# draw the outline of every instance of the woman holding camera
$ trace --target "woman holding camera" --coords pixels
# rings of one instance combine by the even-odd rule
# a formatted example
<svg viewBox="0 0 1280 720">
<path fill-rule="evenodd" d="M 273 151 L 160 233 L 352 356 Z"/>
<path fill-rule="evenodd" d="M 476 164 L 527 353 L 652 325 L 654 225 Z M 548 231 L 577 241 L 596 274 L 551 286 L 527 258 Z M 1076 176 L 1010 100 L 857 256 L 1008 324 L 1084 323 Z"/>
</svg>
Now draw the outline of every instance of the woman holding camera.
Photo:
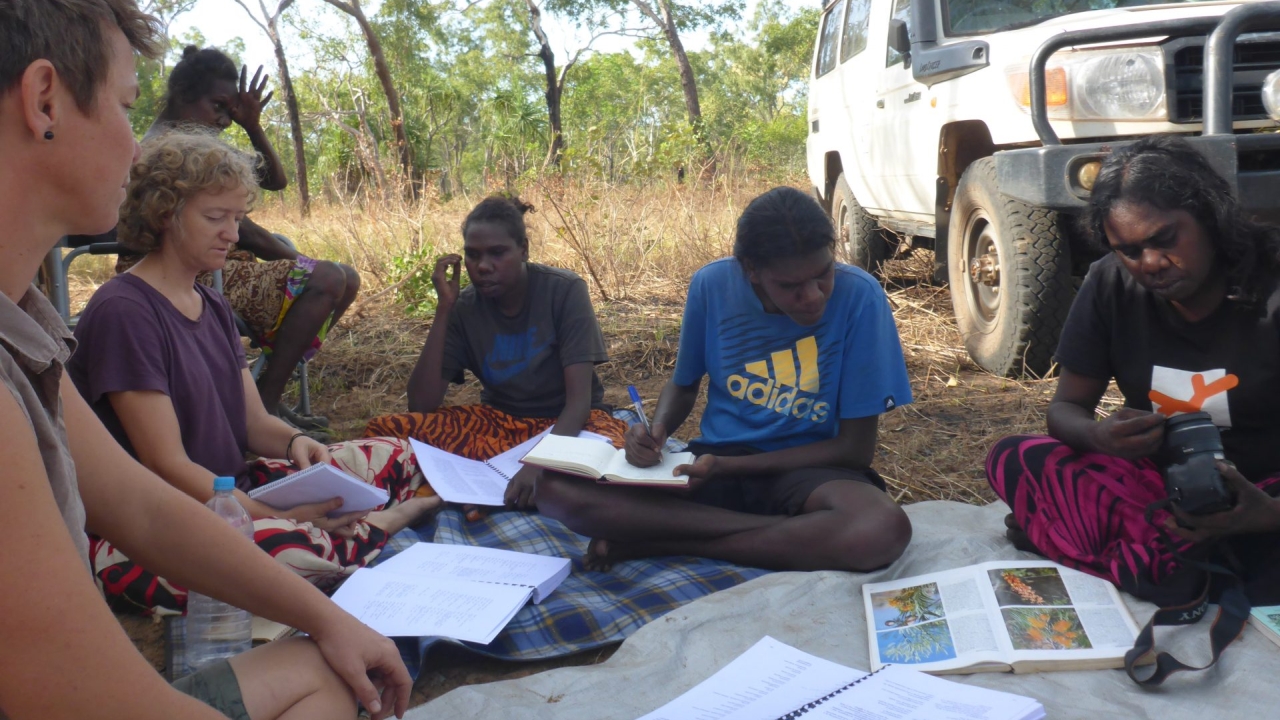
<svg viewBox="0 0 1280 720">
<path fill-rule="evenodd" d="M 1184 558 L 1205 557 L 1210 540 L 1225 540 L 1245 567 L 1246 589 L 1256 604 L 1258 589 L 1280 587 L 1280 502 L 1271 497 L 1280 493 L 1280 282 L 1280 230 L 1252 222 L 1238 207 L 1230 186 L 1188 142 L 1174 136 L 1155 136 L 1116 151 L 1104 160 L 1092 194 L 1087 223 L 1094 237 L 1112 252 L 1092 266 L 1071 309 L 1055 355 L 1062 372 L 1047 415 L 1049 436 L 1015 436 L 999 441 L 986 462 L 989 483 L 1014 511 L 1006 518 L 1009 538 L 1020 548 L 1106 579 L 1134 595 L 1149 599 L 1184 597 L 1201 589 L 1204 576 L 1185 567 Z M 1173 504 L 1147 511 L 1168 497 L 1161 460 L 1168 418 L 1194 412 L 1206 412 L 1220 432 L 1226 460 L 1179 482 L 1222 483 L 1234 500 L 1230 510 L 1192 516 Z M 1124 406 L 1106 416 L 1097 406 L 1113 379 L 1124 397 Z"/>
</svg>

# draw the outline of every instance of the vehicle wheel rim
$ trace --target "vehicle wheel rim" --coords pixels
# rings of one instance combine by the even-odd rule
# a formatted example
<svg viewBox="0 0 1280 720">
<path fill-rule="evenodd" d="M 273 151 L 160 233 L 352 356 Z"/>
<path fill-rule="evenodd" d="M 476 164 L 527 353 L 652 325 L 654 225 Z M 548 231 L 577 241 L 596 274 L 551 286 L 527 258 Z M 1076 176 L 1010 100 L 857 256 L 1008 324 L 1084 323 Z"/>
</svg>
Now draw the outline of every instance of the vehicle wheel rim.
<svg viewBox="0 0 1280 720">
<path fill-rule="evenodd" d="M 985 334 L 994 329 L 998 316 L 1001 297 L 1000 288 L 1002 282 L 1000 270 L 1003 264 L 999 255 L 999 244 L 994 226 L 984 214 L 976 213 L 970 222 L 965 237 L 963 264 L 959 269 L 964 278 L 965 296 L 970 316 Z"/>
<path fill-rule="evenodd" d="M 855 257 L 854 250 L 851 244 L 850 217 L 849 209 L 847 204 L 841 203 L 838 212 L 837 232 L 839 233 L 839 247 L 843 249 L 846 261 L 853 262 Z"/>
</svg>

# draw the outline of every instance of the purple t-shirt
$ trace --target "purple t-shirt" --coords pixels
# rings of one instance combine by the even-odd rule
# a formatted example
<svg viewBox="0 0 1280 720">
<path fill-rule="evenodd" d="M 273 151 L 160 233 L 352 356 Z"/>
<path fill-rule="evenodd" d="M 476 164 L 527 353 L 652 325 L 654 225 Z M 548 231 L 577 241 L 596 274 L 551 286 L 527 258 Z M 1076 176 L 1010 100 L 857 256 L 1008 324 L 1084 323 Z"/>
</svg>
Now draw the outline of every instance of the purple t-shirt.
<svg viewBox="0 0 1280 720">
<path fill-rule="evenodd" d="M 67 367 L 74 384 L 118 442 L 136 458 L 134 450 L 106 395 L 113 392 L 158 391 L 168 395 L 175 411 L 186 455 L 195 463 L 220 476 L 237 476 L 243 473 L 247 443 L 246 410 L 241 372 L 247 365 L 230 305 L 220 294 L 197 283 L 195 287 L 205 303 L 200 319 L 192 322 L 155 288 L 127 272 L 112 279 L 97 290 L 84 310 L 74 331 L 78 346 Z"/>
</svg>

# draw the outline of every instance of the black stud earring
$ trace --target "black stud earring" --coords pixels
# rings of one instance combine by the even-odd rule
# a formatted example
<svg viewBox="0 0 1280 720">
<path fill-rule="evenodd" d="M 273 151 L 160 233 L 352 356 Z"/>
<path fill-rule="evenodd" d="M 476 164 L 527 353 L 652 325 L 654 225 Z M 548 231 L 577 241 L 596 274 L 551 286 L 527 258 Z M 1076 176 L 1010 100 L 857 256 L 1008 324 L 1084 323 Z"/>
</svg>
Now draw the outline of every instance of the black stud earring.
<svg viewBox="0 0 1280 720">
<path fill-rule="evenodd" d="M 47 130 L 44 134 L 45 139 L 50 141 L 54 139 L 54 132 L 51 130 Z"/>
</svg>

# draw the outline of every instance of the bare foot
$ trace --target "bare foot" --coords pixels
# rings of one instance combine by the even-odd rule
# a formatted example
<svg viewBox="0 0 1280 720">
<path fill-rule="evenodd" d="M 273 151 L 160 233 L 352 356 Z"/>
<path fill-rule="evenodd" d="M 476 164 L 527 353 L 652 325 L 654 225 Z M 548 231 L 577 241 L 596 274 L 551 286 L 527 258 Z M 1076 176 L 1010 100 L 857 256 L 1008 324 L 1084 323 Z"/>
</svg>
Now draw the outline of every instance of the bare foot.
<svg viewBox="0 0 1280 720">
<path fill-rule="evenodd" d="M 583 557 L 584 568 L 589 571 L 600 572 L 606 572 L 611 569 L 616 560 L 610 556 L 611 543 L 603 539 L 592 539 Z"/>
<path fill-rule="evenodd" d="M 1004 523 L 1006 527 L 1006 536 L 1017 550 L 1043 555 L 1035 546 L 1026 533 L 1017 523 L 1014 515 L 1011 513 L 1005 516 Z"/>
<path fill-rule="evenodd" d="M 597 539 L 591 540 L 583 557 L 584 568 L 589 571 L 606 572 L 612 569 L 617 563 L 632 559 L 651 556 L 652 552 L 647 552 L 642 544 L 636 543 L 623 543 L 613 540 Z"/>
<path fill-rule="evenodd" d="M 416 496 L 380 511 L 370 513 L 365 520 L 371 524 L 383 530 L 389 534 L 395 534 L 406 527 L 419 525 L 424 522 L 437 512 L 444 505 L 442 500 L 439 496 L 423 497 Z"/>
</svg>

